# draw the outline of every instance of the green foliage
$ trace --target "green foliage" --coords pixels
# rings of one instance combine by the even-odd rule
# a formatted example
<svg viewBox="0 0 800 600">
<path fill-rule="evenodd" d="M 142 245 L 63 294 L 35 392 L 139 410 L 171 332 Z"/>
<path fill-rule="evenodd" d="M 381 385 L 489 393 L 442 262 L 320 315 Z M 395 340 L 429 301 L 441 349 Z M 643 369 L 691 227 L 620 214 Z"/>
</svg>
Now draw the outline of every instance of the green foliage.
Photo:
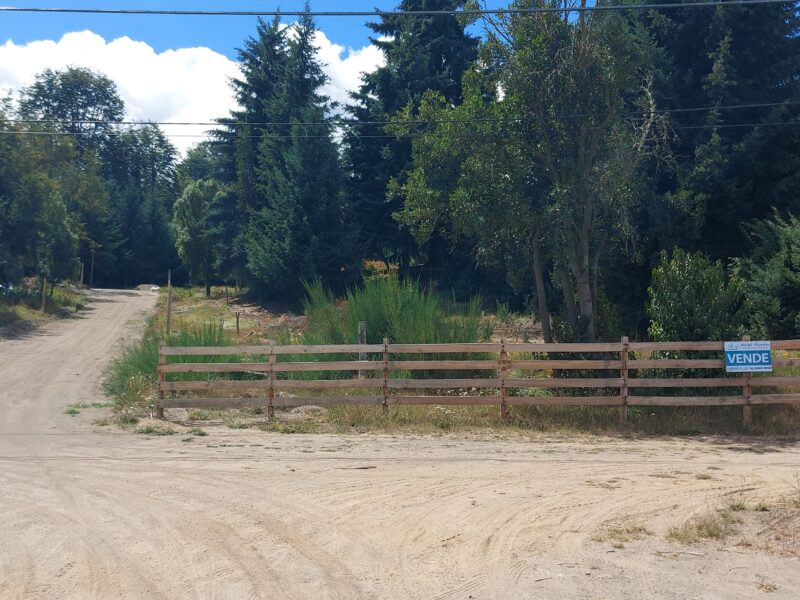
<svg viewBox="0 0 800 600">
<path fill-rule="evenodd" d="M 666 132 L 663 118 L 652 105 L 652 59 L 657 53 L 648 37 L 624 16 L 595 14 L 571 21 L 551 13 L 498 24 L 502 35 L 490 36 L 481 49 L 481 61 L 464 76 L 464 102 L 456 107 L 439 94 L 424 95 L 417 118 L 437 125 L 427 127 L 413 142 L 414 169 L 403 184 L 396 183 L 390 190 L 404 197 L 404 209 L 397 215 L 424 243 L 444 221 L 454 236 L 475 236 L 479 258 L 505 264 L 509 280 L 534 289 L 545 336 L 549 337 L 546 275 L 552 269 L 558 273 L 571 329 L 592 340 L 597 336 L 599 259 L 607 248 L 625 243 L 633 234 L 640 169 L 651 159 L 663 157 Z M 408 136 L 417 130 L 410 107 L 398 116 L 392 132 Z M 566 120 L 561 114 L 573 112 L 587 117 Z M 632 127 L 630 113 L 639 113 L 640 125 Z"/>
<path fill-rule="evenodd" d="M 649 332 L 651 338 L 656 341 L 693 341 L 734 339 L 742 333 L 745 317 L 743 284 L 737 276 L 727 276 L 721 261 L 712 262 L 704 254 L 687 252 L 677 247 L 671 256 L 664 251 L 658 266 L 654 269 L 647 307 L 647 311 L 651 321 Z"/>
<path fill-rule="evenodd" d="M 303 333 L 303 342 L 309 344 L 350 344 L 358 342 L 358 325 L 361 320 L 367 323 L 367 343 L 380 344 L 385 337 L 394 343 L 425 343 L 476 342 L 486 340 L 491 332 L 491 326 L 481 320 L 481 299 L 475 297 L 463 307 L 445 301 L 435 294 L 421 290 L 417 283 L 395 277 L 366 280 L 361 286 L 350 288 L 340 304 L 319 280 L 306 285 L 307 297 L 304 306 L 308 326 Z"/>
<path fill-rule="evenodd" d="M 674 122 L 687 128 L 676 130 L 675 156 L 681 157 L 675 173 L 652 173 L 652 177 L 680 203 L 673 208 L 684 216 L 675 227 L 674 243 L 704 251 L 714 258 L 727 259 L 741 254 L 747 240 L 740 223 L 768 217 L 773 207 L 783 210 L 797 208 L 796 187 L 799 131 L 794 127 L 780 127 L 773 124 L 798 120 L 797 106 L 780 104 L 797 99 L 800 83 L 796 75 L 800 67 L 800 16 L 792 3 L 759 7 L 726 7 L 696 11 L 652 10 L 641 16 L 649 33 L 664 52 L 658 84 L 664 108 L 686 112 L 674 113 Z M 775 104 L 770 106 L 735 109 L 695 110 L 699 107 L 753 106 L 761 103 Z M 771 124 L 762 128 L 750 126 L 762 122 Z"/>
<path fill-rule="evenodd" d="M 0 126 L 5 134 L 0 141 L 0 153 L 4 157 L 0 171 L 0 279 L 17 283 L 25 276 L 42 275 L 50 279 L 76 279 L 83 262 L 87 284 L 92 273 L 94 285 L 131 285 L 162 280 L 167 268 L 175 266 L 176 257 L 168 224 L 174 197 L 174 149 L 156 126 L 121 127 L 124 105 L 111 79 L 83 68 L 68 68 L 63 71 L 46 70 L 36 77 L 35 83 L 20 92 L 16 106 L 9 101 L 0 105 Z M 45 121 L 41 124 L 5 122 L 7 118 Z M 74 135 L 40 135 L 49 131 Z"/>
<path fill-rule="evenodd" d="M 772 219 L 755 223 L 750 230 L 750 236 L 754 244 L 754 249 L 750 256 L 738 261 L 738 274 L 746 280 L 746 294 L 749 302 L 751 322 L 754 330 L 768 339 L 788 339 L 800 336 L 800 219 L 791 215 L 786 218 L 775 215 Z"/>
<path fill-rule="evenodd" d="M 209 218 L 213 202 L 219 191 L 219 185 L 214 180 L 199 180 L 188 185 L 176 202 L 173 211 L 173 225 L 177 252 L 192 278 L 205 284 L 207 298 L 210 294 L 210 279 L 213 275 L 214 249 L 211 242 Z"/>
<path fill-rule="evenodd" d="M 387 186 L 391 179 L 405 180 L 405 172 L 413 169 L 411 147 L 408 139 L 388 139 L 381 123 L 405 107 L 415 115 L 427 90 L 435 91 L 452 104 L 460 104 L 462 75 L 476 57 L 478 40 L 464 32 L 464 25 L 454 16 L 420 19 L 395 16 L 382 16 L 379 22 L 368 25 L 376 35 L 371 41 L 385 56 L 385 65 L 363 76 L 361 88 L 353 96 L 355 103 L 347 108 L 356 122 L 345 130 L 344 142 L 345 158 L 352 175 L 348 180 L 348 193 L 354 203 L 363 255 L 370 258 L 395 259 L 405 270 L 416 251 L 413 238 L 392 218 L 392 214 L 403 208 L 402 198 L 394 193 L 387 196 Z M 465 3 L 459 0 L 402 0 L 397 7 L 402 10 L 454 10 Z M 438 236 L 425 239 L 429 256 L 433 254 L 431 244 L 444 245 Z M 450 269 L 461 253 L 447 255 L 447 265 Z"/>
</svg>

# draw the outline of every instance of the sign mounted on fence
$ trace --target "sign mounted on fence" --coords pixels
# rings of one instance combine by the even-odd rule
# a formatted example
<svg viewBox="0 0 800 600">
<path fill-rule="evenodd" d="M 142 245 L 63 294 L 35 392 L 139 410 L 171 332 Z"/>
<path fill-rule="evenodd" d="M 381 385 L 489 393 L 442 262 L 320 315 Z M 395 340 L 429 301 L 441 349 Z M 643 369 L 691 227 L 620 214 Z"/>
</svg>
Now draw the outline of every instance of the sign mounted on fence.
<svg viewBox="0 0 800 600">
<path fill-rule="evenodd" d="M 771 341 L 737 341 L 737 342 L 724 342 L 725 366 L 726 372 L 733 373 L 766 372 L 772 372 L 773 368 L 772 362 Z"/>
</svg>

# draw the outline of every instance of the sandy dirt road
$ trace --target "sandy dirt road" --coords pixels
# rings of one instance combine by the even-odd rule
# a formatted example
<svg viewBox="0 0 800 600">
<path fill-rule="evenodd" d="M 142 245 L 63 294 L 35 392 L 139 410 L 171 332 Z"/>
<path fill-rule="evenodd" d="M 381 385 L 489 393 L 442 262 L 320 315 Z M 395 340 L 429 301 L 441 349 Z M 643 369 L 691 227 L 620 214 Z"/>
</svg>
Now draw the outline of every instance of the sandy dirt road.
<svg viewBox="0 0 800 600">
<path fill-rule="evenodd" d="M 51 325 L 21 339 L 0 341 L 0 598 L 137 598 L 465 599 L 586 598 L 799 598 L 800 562 L 791 556 L 711 543 L 683 548 L 665 540 L 666 530 L 735 492 L 768 500 L 787 492 L 800 468 L 800 449 L 794 444 L 737 439 L 620 439 L 537 437 L 522 439 L 444 437 L 288 435 L 210 428 L 209 436 L 185 443 L 178 436 L 151 438 L 93 425 L 90 410 L 73 417 L 63 413 L 69 404 L 99 400 L 102 367 L 124 339 L 135 334 L 141 313 L 151 308 L 155 298 L 147 292 L 100 292 L 83 318 Z M 630 522 L 643 524 L 654 533 L 618 548 L 591 539 L 610 524 Z"/>
</svg>

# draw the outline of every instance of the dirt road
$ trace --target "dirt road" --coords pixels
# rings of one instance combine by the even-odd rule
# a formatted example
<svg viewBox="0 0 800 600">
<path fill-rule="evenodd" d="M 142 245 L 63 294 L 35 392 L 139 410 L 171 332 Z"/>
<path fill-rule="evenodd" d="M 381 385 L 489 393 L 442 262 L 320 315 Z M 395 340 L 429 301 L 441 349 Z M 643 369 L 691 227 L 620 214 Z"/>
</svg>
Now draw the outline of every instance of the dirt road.
<svg viewBox="0 0 800 600">
<path fill-rule="evenodd" d="M 137 318 L 155 302 L 148 292 L 101 292 L 83 318 L 51 325 L 23 339 L 0 341 L 0 598 L 155 598 L 462 599 L 587 598 L 798 598 L 800 562 L 791 555 L 714 542 L 682 547 L 664 539 L 666 530 L 734 493 L 769 501 L 789 491 L 800 466 L 798 446 L 749 440 L 618 439 L 537 437 L 526 439 L 431 437 L 284 435 L 217 428 L 189 443 L 179 437 L 151 438 L 91 424 L 100 411 L 64 415 L 67 405 L 100 400 L 101 369 L 122 340 L 135 334 Z M 614 548 L 602 535 L 610 526 L 637 523 L 652 533 Z"/>
</svg>

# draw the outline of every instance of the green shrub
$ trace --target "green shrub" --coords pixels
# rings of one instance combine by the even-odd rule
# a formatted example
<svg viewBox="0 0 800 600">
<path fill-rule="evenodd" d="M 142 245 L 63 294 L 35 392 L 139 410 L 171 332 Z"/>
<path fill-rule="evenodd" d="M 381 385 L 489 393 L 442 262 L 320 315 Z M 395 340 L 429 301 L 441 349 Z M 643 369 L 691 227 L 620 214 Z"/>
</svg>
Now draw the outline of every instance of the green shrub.
<svg viewBox="0 0 800 600">
<path fill-rule="evenodd" d="M 733 339 L 742 333 L 745 318 L 743 284 L 737 276 L 728 277 L 721 262 L 712 262 L 702 253 L 690 253 L 678 248 L 670 256 L 662 251 L 660 263 L 653 271 L 647 306 L 647 312 L 650 319 L 649 332 L 651 339 L 658 341 L 696 341 Z"/>
<path fill-rule="evenodd" d="M 759 222 L 751 227 L 750 236 L 755 245 L 750 257 L 738 261 L 737 272 L 746 282 L 746 293 L 750 310 L 750 319 L 753 329 L 760 335 L 770 339 L 787 339 L 800 336 L 800 219 L 793 216 L 784 219 L 776 215 L 773 219 Z"/>
</svg>

